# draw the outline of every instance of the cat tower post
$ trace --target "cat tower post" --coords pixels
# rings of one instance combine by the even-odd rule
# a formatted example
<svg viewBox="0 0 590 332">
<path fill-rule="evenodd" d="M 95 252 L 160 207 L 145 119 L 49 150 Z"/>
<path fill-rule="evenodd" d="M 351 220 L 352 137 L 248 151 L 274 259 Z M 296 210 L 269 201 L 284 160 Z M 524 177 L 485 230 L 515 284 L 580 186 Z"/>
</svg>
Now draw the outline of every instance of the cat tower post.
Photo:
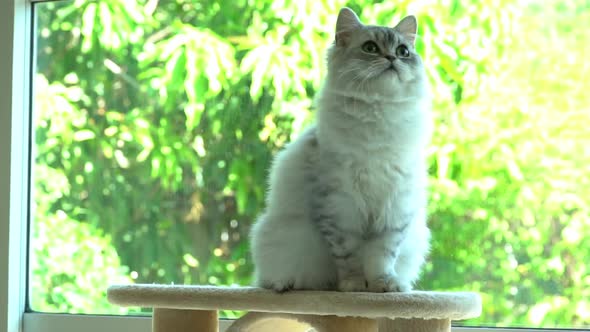
<svg viewBox="0 0 590 332">
<path fill-rule="evenodd" d="M 112 303 L 124 306 L 154 307 L 152 322 L 153 332 L 218 332 L 218 310 L 237 310 L 249 312 L 229 327 L 228 332 L 307 332 L 312 327 L 319 332 L 450 332 L 451 321 L 477 317 L 481 312 L 481 300 L 478 294 L 467 292 L 431 292 L 417 291 L 406 293 L 351 293 L 320 291 L 294 291 L 280 294 L 264 289 L 249 287 L 230 287 L 163 285 L 114 285 L 108 288 L 108 299 Z"/>
</svg>

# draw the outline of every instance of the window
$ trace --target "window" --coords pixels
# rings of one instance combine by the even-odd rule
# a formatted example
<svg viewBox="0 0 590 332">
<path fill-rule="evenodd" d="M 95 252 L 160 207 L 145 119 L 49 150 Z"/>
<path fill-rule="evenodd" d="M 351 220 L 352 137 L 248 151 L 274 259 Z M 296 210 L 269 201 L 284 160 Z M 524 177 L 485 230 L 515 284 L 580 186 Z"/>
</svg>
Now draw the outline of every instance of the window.
<svg viewBox="0 0 590 332">
<path fill-rule="evenodd" d="M 311 100 L 323 76 L 323 51 L 330 41 L 337 6 L 329 1 L 300 2 L 248 1 L 72 1 L 30 2 L 15 0 L 0 5 L 0 42 L 11 47 L 0 49 L 0 72 L 13 74 L 0 78 L 8 89 L 0 92 L 0 274 L 0 324 L 15 324 L 27 306 L 24 331 L 71 330 L 94 323 L 124 330 L 145 329 L 147 320 L 133 315 L 146 313 L 114 307 L 104 301 L 105 282 L 247 284 L 252 270 L 246 237 L 250 224 L 263 205 L 266 171 L 273 154 L 314 119 Z M 562 0 L 547 2 L 509 1 L 470 1 L 378 3 L 360 0 L 347 3 L 367 21 L 390 25 L 406 12 L 416 13 L 420 26 L 419 52 L 424 56 L 435 94 L 435 132 L 431 152 L 431 227 L 434 233 L 433 251 L 419 287 L 423 289 L 480 291 L 484 298 L 484 315 L 464 324 L 471 326 L 547 328 L 589 328 L 590 320 L 589 242 L 582 240 L 590 234 L 589 188 L 590 136 L 584 126 L 589 116 L 587 45 L 590 40 L 590 3 Z M 48 313 L 125 314 L 129 316 L 52 315 Z M 30 242 L 25 247 L 28 219 Z M 31 94 L 32 118 L 27 112 Z"/>
</svg>

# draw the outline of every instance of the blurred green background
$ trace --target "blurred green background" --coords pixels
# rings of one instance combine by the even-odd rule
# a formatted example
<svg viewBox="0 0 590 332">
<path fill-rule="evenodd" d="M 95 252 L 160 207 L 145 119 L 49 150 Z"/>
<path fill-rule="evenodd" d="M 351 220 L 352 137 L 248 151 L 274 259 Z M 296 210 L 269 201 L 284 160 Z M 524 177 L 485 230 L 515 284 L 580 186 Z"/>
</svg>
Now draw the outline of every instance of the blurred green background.
<svg viewBox="0 0 590 332">
<path fill-rule="evenodd" d="M 429 151 L 431 192 L 429 224 L 433 232 L 433 249 L 418 288 L 430 290 L 468 290 L 482 292 L 485 310 L 479 319 L 468 321 L 466 325 L 554 327 L 590 327 L 590 240 L 590 171 L 590 1 L 430 0 L 421 1 L 235 0 L 207 1 L 110 0 L 36 3 L 36 73 L 34 77 L 34 134 L 31 306 L 36 311 L 81 313 L 125 313 L 129 311 L 108 305 L 104 296 L 107 284 L 124 282 L 235 285 L 249 285 L 252 269 L 247 236 L 251 223 L 263 207 L 268 167 L 273 155 L 313 120 L 313 99 L 325 73 L 324 52 L 331 41 L 337 12 L 344 5 L 354 8 L 364 22 L 392 26 L 407 13 L 417 14 L 419 25 L 418 49 L 425 61 L 435 97 L 435 135 Z"/>
</svg>

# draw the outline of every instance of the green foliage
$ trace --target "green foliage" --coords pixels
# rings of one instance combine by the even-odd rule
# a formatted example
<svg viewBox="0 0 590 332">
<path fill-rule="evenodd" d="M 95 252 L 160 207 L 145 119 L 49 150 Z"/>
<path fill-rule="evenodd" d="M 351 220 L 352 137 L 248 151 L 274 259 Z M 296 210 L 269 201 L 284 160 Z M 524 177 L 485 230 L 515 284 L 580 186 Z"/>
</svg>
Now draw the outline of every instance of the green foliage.
<svg viewBox="0 0 590 332">
<path fill-rule="evenodd" d="M 313 98 L 325 73 L 324 52 L 331 41 L 337 11 L 344 5 L 354 8 L 365 22 L 392 26 L 409 11 L 417 14 L 420 26 L 417 46 L 425 61 L 435 99 L 435 131 L 430 156 L 431 185 L 430 224 L 433 231 L 433 250 L 419 289 L 480 291 L 485 299 L 483 316 L 467 324 L 550 327 L 590 326 L 590 272 L 586 257 L 590 249 L 590 209 L 586 197 L 590 197 L 590 137 L 584 125 L 588 121 L 590 68 L 583 47 L 589 40 L 590 5 L 566 0 L 527 4 L 510 0 L 422 2 L 324 1 L 115 1 L 104 2 L 52 2 L 36 4 L 38 17 L 35 133 L 36 137 L 33 243 L 34 247 L 32 305 L 35 310 L 78 312 L 118 312 L 104 301 L 104 290 L 109 283 L 130 281 L 187 284 L 249 284 L 252 270 L 247 234 L 250 226 L 263 206 L 267 171 L 273 155 L 313 119 Z"/>
<path fill-rule="evenodd" d="M 118 313 L 123 314 L 130 311 L 125 308 L 114 309 L 106 299 L 105 280 L 120 283 L 128 283 L 132 281 L 126 274 L 126 269 L 120 265 L 120 260 L 108 236 L 94 226 L 70 219 L 63 210 L 50 211 L 56 200 L 68 193 L 67 179 L 60 171 L 38 164 L 34 169 L 38 194 L 34 218 L 43 221 L 34 224 L 32 235 L 34 239 L 31 249 L 31 287 L 34 291 L 31 304 L 34 309 L 47 312 L 92 313 Z"/>
</svg>

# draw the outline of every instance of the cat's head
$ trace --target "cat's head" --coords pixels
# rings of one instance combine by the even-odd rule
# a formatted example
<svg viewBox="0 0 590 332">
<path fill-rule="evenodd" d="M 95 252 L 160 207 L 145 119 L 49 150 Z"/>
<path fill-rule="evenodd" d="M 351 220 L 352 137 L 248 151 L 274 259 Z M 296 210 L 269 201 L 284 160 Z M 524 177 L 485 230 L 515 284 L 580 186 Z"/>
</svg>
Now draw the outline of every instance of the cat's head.
<svg viewBox="0 0 590 332">
<path fill-rule="evenodd" d="M 370 99 L 388 99 L 393 100 L 413 98 L 421 98 L 426 92 L 426 80 L 423 63 L 414 47 L 417 29 L 417 22 L 415 16 L 408 16 L 403 19 L 393 28 L 380 26 L 364 25 L 353 11 L 344 7 L 340 12 L 337 20 L 335 40 L 328 52 L 328 69 L 327 88 L 334 90 L 341 94 Z"/>
</svg>

